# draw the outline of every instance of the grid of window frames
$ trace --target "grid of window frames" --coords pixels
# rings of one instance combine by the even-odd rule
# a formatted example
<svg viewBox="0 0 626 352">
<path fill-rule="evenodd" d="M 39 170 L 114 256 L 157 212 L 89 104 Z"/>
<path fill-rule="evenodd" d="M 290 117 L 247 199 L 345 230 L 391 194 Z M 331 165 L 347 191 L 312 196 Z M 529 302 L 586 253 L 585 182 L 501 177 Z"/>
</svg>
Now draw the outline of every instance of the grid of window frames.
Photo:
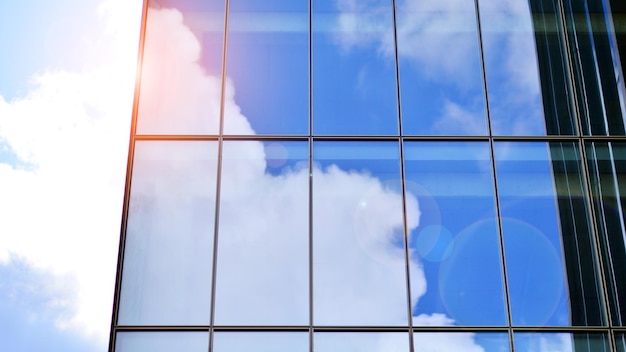
<svg viewBox="0 0 626 352">
<path fill-rule="evenodd" d="M 626 351 L 626 153 L 624 84 L 614 29 L 624 26 L 616 23 L 605 0 L 145 0 L 139 72 L 134 111 L 110 351 L 209 352 L 249 351 L 320 352 L 337 350 L 375 352 L 461 351 Z"/>
</svg>

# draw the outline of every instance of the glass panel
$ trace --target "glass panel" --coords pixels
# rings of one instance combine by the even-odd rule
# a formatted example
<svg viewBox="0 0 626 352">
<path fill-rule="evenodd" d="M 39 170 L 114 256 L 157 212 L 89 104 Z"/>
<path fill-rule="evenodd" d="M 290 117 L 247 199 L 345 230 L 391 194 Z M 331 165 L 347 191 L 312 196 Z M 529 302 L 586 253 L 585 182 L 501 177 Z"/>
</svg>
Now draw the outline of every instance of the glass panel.
<svg viewBox="0 0 626 352">
<path fill-rule="evenodd" d="M 141 89 L 139 101 L 137 129 L 137 134 L 218 134 L 221 87 L 221 72 L 224 17 L 224 0 L 151 0 L 149 3 L 144 51 L 141 72 Z"/>
<path fill-rule="evenodd" d="M 313 3 L 313 98 L 314 130 L 315 134 L 349 134 L 353 135 L 398 134 L 398 129 L 395 60 L 393 33 L 392 4 L 391 0 L 351 1 L 316 0 Z"/>
<path fill-rule="evenodd" d="M 229 104 L 225 105 L 224 130 L 226 134 L 239 134 L 243 132 L 262 134 L 308 134 L 309 69 L 308 36 L 308 0 L 275 0 L 269 1 L 247 0 L 231 0 L 229 4 L 229 26 L 227 64 L 227 75 L 232 81 L 237 105 Z M 253 130 L 240 131 L 238 127 L 240 113 L 246 116 Z"/>
<path fill-rule="evenodd" d="M 502 222 L 513 324 L 538 326 L 605 325 L 605 318 L 594 246 L 592 238 L 580 160 L 575 144 L 570 142 L 556 143 L 496 143 L 495 149 Z"/>
<path fill-rule="evenodd" d="M 398 47 L 398 54 L 400 62 L 403 129 L 403 134 L 436 135 L 487 135 L 487 129 L 481 64 L 474 1 L 444 0 L 398 0 L 396 4 Z"/>
<path fill-rule="evenodd" d="M 501 267 L 500 250 L 498 237 L 489 145 L 483 142 L 474 143 L 460 142 L 406 142 L 405 147 L 405 172 L 409 197 L 415 197 L 419 203 L 420 215 L 419 224 L 410 234 L 409 239 L 412 261 L 419 263 L 419 267 L 425 277 L 425 282 L 412 286 L 413 325 L 507 325 L 506 319 Z"/>
<path fill-rule="evenodd" d="M 118 323 L 122 325 L 205 325 L 209 323 L 210 311 L 215 195 L 217 142 L 146 141 L 137 143 L 135 149 L 132 186 L 130 197 L 123 272 Z"/>
<path fill-rule="evenodd" d="M 204 352 L 208 351 L 208 344 L 209 336 L 208 332 L 119 332 L 116 336 L 116 341 L 115 352 L 142 352 L 146 351 L 155 352 L 177 352 L 181 351 L 190 352 Z"/>
<path fill-rule="evenodd" d="M 626 352 L 626 334 L 615 334 L 615 343 L 617 352 Z"/>
<path fill-rule="evenodd" d="M 626 232 L 625 225 L 626 217 L 624 211 L 626 204 L 626 144 L 620 143 L 611 143 L 596 142 L 587 144 L 587 155 L 599 235 L 602 248 L 605 275 L 611 306 L 613 325 L 623 325 L 626 321 L 626 269 Z"/>
<path fill-rule="evenodd" d="M 449 333 L 432 332 L 424 333 L 414 333 L 414 351 L 417 352 L 479 352 L 498 352 L 509 351 L 508 333 L 475 333 L 471 332 Z"/>
<path fill-rule="evenodd" d="M 409 337 L 407 333 L 336 333 L 316 333 L 314 336 L 314 352 L 334 352 L 336 351 L 349 352 L 409 352 Z"/>
<path fill-rule="evenodd" d="M 573 116 L 570 90 L 565 57 L 563 50 L 564 44 L 560 27 L 560 15 L 555 1 L 499 0 L 479 0 L 481 23 L 493 135 L 569 135 L 577 133 Z"/>
<path fill-rule="evenodd" d="M 309 352 L 309 334 L 306 332 L 214 332 L 213 351 L 218 352 Z"/>
<path fill-rule="evenodd" d="M 222 185 L 220 196 L 220 210 L 215 319 L 217 325 L 308 325 L 309 307 L 308 273 L 309 213 L 309 189 L 308 142 L 278 142 L 226 141 L 223 148 Z"/>
<path fill-rule="evenodd" d="M 319 142 L 314 145 L 315 167 L 313 171 L 313 233 L 314 317 L 316 325 L 407 325 L 407 304 L 402 202 L 400 183 L 398 144 L 394 142 Z M 417 221 L 417 203 L 413 200 L 410 211 L 412 224 Z M 419 269 L 414 264 L 411 269 L 417 273 Z"/>
<path fill-rule="evenodd" d="M 548 351 L 571 352 L 606 352 L 610 351 L 608 343 L 608 339 L 605 334 L 571 333 L 515 333 L 514 338 L 516 351 Z"/>
<path fill-rule="evenodd" d="M 573 52 L 571 56 L 573 63 L 574 75 L 579 93 L 578 98 L 584 134 L 617 135 L 624 135 L 624 85 L 622 80 L 617 49 L 606 1 L 600 0 L 565 0 L 564 4 L 570 44 Z"/>
</svg>

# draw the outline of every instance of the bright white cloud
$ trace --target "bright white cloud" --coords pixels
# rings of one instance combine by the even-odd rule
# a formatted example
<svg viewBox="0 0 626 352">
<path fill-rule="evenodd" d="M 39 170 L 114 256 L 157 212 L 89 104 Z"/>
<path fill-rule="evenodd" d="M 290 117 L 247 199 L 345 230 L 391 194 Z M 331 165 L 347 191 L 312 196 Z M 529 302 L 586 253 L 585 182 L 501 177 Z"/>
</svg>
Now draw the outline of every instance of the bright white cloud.
<svg viewBox="0 0 626 352">
<path fill-rule="evenodd" d="M 85 50 L 97 50 L 98 62 L 88 63 L 74 71 L 49 71 L 35 76 L 29 93 L 23 97 L 7 102 L 0 96 L 0 142 L 8 147 L 26 167 L 0 163 L 0 262 L 6 264 L 17 257 L 36 268 L 42 269 L 58 277 L 72 277 L 75 284 L 75 297 L 71 301 L 73 315 L 57 317 L 58 327 L 74 329 L 97 339 L 104 347 L 108 335 L 123 185 L 132 96 L 141 1 L 108 0 L 101 5 L 102 25 L 108 32 Z M 41 291 L 54 283 L 43 281 Z"/>
</svg>

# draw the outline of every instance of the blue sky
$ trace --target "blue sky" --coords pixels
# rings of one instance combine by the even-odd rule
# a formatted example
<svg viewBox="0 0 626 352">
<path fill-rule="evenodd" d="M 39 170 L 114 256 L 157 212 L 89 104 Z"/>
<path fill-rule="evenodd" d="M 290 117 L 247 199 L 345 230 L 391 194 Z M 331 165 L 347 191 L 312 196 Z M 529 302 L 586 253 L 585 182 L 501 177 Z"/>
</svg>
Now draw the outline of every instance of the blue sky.
<svg viewBox="0 0 626 352">
<path fill-rule="evenodd" d="M 0 58 L 0 250 L 0 336 L 3 351 L 103 351 L 107 348 L 124 177 L 131 109 L 141 1 L 93 0 L 68 0 L 50 1 L 27 0 L 0 2 L 0 44 L 3 54 Z"/>
</svg>

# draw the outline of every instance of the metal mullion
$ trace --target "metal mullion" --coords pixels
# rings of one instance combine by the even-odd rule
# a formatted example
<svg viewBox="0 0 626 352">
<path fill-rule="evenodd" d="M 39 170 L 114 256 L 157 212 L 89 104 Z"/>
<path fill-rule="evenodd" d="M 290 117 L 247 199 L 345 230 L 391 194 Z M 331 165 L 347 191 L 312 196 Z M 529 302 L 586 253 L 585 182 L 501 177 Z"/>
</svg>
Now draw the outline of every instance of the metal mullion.
<svg viewBox="0 0 626 352">
<path fill-rule="evenodd" d="M 312 136 L 313 140 L 318 141 L 382 141 L 380 140 L 387 141 L 398 141 L 400 136 L 392 136 L 394 135 L 387 136 L 365 135 L 315 135 L 317 136 Z"/>
<path fill-rule="evenodd" d="M 259 141 L 284 140 L 295 141 L 307 141 L 310 136 L 304 135 L 227 135 L 222 137 L 223 140 L 232 141 L 248 141 L 252 140 Z"/>
<path fill-rule="evenodd" d="M 212 327 L 214 331 L 225 332 L 309 332 L 311 327 L 307 325 L 287 326 L 280 325 L 274 326 L 270 325 L 268 326 L 214 326 Z"/>
<path fill-rule="evenodd" d="M 489 141 L 489 136 L 485 135 L 486 136 L 463 136 L 441 135 L 402 135 L 403 140 L 422 141 Z"/>
<path fill-rule="evenodd" d="M 489 146 L 492 175 L 497 226 L 501 265 L 504 295 L 504 300 L 507 317 L 508 328 L 507 328 L 509 347 L 511 352 L 515 352 L 514 337 L 512 319 L 512 314 L 510 300 L 508 276 L 504 239 L 501 209 L 499 195 L 497 173 L 495 155 L 493 129 L 492 127 L 490 103 L 488 91 L 488 87 L 482 30 L 480 11 L 478 0 L 474 0 L 479 48 L 480 59 L 481 63 L 483 84 L 487 123 L 489 138 Z"/>
<path fill-rule="evenodd" d="M 152 135 L 139 135 L 135 136 L 135 140 L 156 141 L 211 141 L 211 140 L 215 141 L 219 139 L 219 135 L 169 135 L 171 134 L 156 135 L 150 134 Z"/>
<path fill-rule="evenodd" d="M 404 162 L 404 143 L 403 138 L 402 111 L 400 85 L 400 70 L 399 65 L 397 29 L 396 4 L 396 0 L 391 0 L 392 12 L 393 35 L 394 41 L 394 52 L 396 87 L 396 98 L 398 122 L 398 133 L 400 137 L 398 142 L 399 154 L 400 173 L 402 204 L 402 213 L 405 265 L 405 270 L 407 310 L 407 315 L 409 346 L 409 351 L 415 351 L 414 345 L 412 313 L 412 301 L 409 247 L 408 243 L 409 235 L 407 221 L 406 192 L 406 180 Z"/>
<path fill-rule="evenodd" d="M 574 135 L 544 135 L 542 136 L 491 136 L 491 139 L 495 141 L 518 142 L 532 141 L 543 142 L 557 141 L 564 142 L 577 142 L 581 137 Z"/>
<path fill-rule="evenodd" d="M 313 0 L 308 0 L 308 12 L 307 16 L 308 34 L 307 38 L 308 42 L 308 126 L 308 167 L 309 171 L 308 184 L 308 266 L 308 276 L 309 290 L 308 294 L 309 316 L 308 327 L 309 341 L 309 352 L 314 352 L 314 336 L 313 332 L 314 314 L 314 305 L 313 301 L 314 297 L 313 266 L 313 176 L 313 95 L 313 59 L 312 54 L 313 50 L 312 39 Z"/>
<path fill-rule="evenodd" d="M 211 296 L 209 325 L 210 323 L 209 335 L 208 352 L 213 351 L 214 331 L 216 286 L 217 278 L 217 260 L 218 250 L 219 228 L 221 186 L 223 147 L 223 139 L 225 102 L 226 68 L 228 38 L 229 0 L 225 0 L 224 17 L 224 25 L 221 76 L 220 103 L 218 146 L 218 154 L 217 156 L 215 206 L 213 256 L 211 280 Z"/>
<path fill-rule="evenodd" d="M 203 326 L 194 325 L 190 326 L 178 325 L 161 325 L 157 326 L 119 326 L 116 328 L 116 332 L 163 332 L 192 331 L 204 331 L 209 332 L 210 328 L 211 327 L 207 325 Z"/>
<path fill-rule="evenodd" d="M 142 15 L 139 36 L 139 46 L 137 55 L 136 77 L 131 120 L 126 173 L 120 231 L 120 236 L 118 245 L 117 268 L 114 290 L 114 294 L 109 336 L 109 342 L 108 351 L 113 352 L 115 348 L 118 318 L 121 290 L 121 285 L 123 273 L 123 266 L 126 235 L 128 219 L 132 174 L 134 159 L 134 152 L 136 132 L 138 108 L 143 57 L 145 44 L 148 3 L 148 0 L 143 0 L 142 9 Z"/>
</svg>

